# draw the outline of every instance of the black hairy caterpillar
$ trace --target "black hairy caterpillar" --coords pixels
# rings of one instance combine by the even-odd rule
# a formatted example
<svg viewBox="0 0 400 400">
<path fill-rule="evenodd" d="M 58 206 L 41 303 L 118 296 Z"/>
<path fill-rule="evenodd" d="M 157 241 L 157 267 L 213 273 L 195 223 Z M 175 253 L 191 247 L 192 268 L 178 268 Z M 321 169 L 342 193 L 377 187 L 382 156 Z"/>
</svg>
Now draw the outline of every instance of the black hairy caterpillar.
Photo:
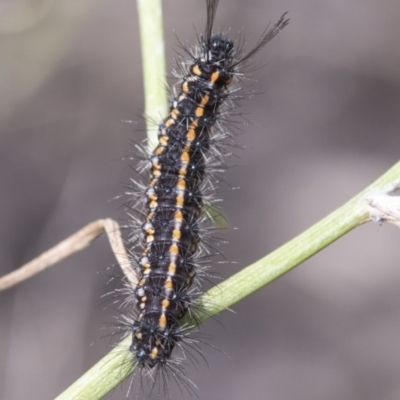
<svg viewBox="0 0 400 400">
<path fill-rule="evenodd" d="M 228 102 L 234 91 L 229 89 L 231 82 L 240 75 L 240 68 L 288 24 L 284 14 L 274 26 L 266 30 L 254 48 L 243 56 L 241 48 L 237 49 L 233 41 L 223 34 L 213 34 L 214 21 L 219 0 L 206 0 L 207 18 L 205 33 L 199 36 L 198 50 L 194 53 L 186 50 L 190 58 L 189 66 L 184 66 L 178 93 L 171 102 L 169 115 L 159 124 L 157 146 L 150 156 L 150 177 L 148 185 L 141 196 L 142 200 L 131 206 L 139 216 L 134 218 L 134 225 L 140 230 L 138 235 L 135 231 L 127 242 L 133 255 L 139 250 L 141 254 L 134 259 L 139 282 L 133 293 L 137 309 L 137 314 L 127 328 L 133 335 L 130 350 L 134 357 L 135 366 L 145 373 L 163 374 L 163 370 L 170 371 L 176 381 L 183 381 L 178 376 L 181 371 L 178 360 L 171 360 L 171 352 L 185 337 L 186 328 L 180 327 L 180 321 L 191 310 L 194 300 L 190 292 L 199 270 L 198 259 L 201 255 L 202 219 L 205 201 L 202 194 L 209 162 L 220 159 L 223 154 L 218 147 L 218 138 L 226 138 L 230 134 L 220 130 L 220 118 L 227 111 L 221 107 Z"/>
</svg>

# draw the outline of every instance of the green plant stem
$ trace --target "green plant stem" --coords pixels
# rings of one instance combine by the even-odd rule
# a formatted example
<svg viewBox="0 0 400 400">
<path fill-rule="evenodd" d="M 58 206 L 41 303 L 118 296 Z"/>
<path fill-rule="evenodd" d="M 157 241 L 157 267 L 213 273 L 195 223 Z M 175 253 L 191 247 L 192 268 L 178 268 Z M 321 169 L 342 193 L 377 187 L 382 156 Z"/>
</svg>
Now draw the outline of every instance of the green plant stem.
<svg viewBox="0 0 400 400">
<path fill-rule="evenodd" d="M 379 193 L 389 193 L 400 187 L 400 161 L 372 184 L 352 199 L 304 232 L 268 255 L 245 268 L 227 280 L 211 289 L 199 299 L 201 308 L 207 311 L 196 320 L 201 323 L 225 309 L 231 306 L 275 280 L 317 253 L 353 229 L 371 220 L 367 199 Z"/>
<path fill-rule="evenodd" d="M 367 200 L 377 194 L 389 193 L 400 186 L 400 161 L 371 185 L 351 200 L 316 224 L 278 249 L 249 266 L 204 294 L 199 300 L 204 312 L 200 318 L 201 323 L 241 300 L 283 275 L 333 242 L 351 230 L 370 220 Z M 119 348 L 114 349 L 57 398 L 57 400 L 86 399 L 100 399 L 130 375 L 133 371 L 132 363 L 128 361 L 130 356 L 127 349 L 131 340 L 127 338 L 120 343 Z M 183 323 L 193 323 L 189 317 Z"/>
<path fill-rule="evenodd" d="M 162 0 L 137 0 L 142 55 L 142 59 L 144 82 L 145 104 L 145 114 L 147 122 L 147 135 L 149 143 L 149 148 L 152 149 L 157 145 L 157 130 L 155 126 L 161 118 L 167 115 L 167 94 L 165 89 L 166 85 L 166 72 L 162 13 Z"/>
</svg>

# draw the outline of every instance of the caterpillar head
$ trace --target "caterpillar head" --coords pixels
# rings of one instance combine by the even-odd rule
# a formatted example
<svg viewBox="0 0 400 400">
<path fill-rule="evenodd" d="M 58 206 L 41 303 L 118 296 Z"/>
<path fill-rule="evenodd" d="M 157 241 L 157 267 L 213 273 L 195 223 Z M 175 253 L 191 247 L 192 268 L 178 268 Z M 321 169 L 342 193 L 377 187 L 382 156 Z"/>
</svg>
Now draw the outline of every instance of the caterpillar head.
<svg viewBox="0 0 400 400">
<path fill-rule="evenodd" d="M 222 63 L 226 64 L 230 62 L 234 56 L 234 44 L 232 40 L 225 36 L 221 35 L 213 35 L 210 39 L 207 45 L 208 58 L 211 63 L 218 63 L 222 62 Z"/>
</svg>

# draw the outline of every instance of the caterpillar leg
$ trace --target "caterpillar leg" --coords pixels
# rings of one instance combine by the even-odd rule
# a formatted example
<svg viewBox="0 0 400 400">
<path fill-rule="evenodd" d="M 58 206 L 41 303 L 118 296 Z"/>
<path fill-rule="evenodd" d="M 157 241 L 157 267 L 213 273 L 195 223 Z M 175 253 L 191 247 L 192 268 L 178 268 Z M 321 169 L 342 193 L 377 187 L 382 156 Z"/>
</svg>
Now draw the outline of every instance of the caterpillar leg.
<svg viewBox="0 0 400 400">
<path fill-rule="evenodd" d="M 107 236 L 112 250 L 127 280 L 132 287 L 136 287 L 138 281 L 135 272 L 131 267 L 127 253 L 121 236 L 119 224 L 115 221 L 111 219 L 101 219 L 88 224 L 84 227 L 64 240 L 16 270 L 0 277 L 0 291 L 10 288 L 26 280 L 87 247 L 96 239 L 105 233 Z"/>
</svg>

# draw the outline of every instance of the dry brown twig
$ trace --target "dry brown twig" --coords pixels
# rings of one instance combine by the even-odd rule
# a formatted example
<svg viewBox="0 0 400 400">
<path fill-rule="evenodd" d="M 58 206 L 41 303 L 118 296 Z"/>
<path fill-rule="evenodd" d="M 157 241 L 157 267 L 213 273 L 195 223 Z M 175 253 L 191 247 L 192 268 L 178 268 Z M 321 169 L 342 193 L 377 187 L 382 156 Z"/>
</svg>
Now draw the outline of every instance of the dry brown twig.
<svg viewBox="0 0 400 400">
<path fill-rule="evenodd" d="M 119 265 L 130 284 L 135 287 L 137 283 L 137 278 L 135 273 L 130 266 L 129 258 L 122 239 L 119 224 L 114 220 L 108 218 L 95 221 L 87 225 L 55 246 L 46 251 L 31 261 L 12 272 L 0 277 L 0 291 L 10 288 L 26 280 L 87 247 L 97 238 L 105 233 L 109 240 L 110 245 Z"/>
</svg>

